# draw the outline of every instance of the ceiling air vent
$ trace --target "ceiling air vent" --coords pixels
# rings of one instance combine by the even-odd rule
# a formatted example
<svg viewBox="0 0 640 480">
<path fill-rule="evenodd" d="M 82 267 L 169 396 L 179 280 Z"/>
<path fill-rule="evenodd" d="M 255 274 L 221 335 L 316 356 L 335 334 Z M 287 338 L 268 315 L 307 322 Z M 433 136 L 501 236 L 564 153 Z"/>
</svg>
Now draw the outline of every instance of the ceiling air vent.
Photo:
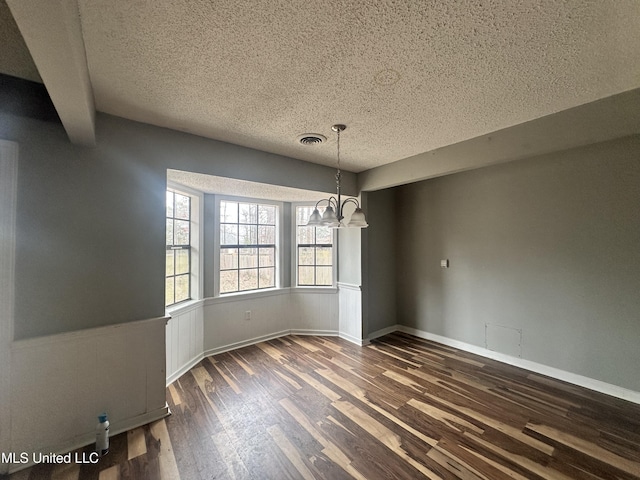
<svg viewBox="0 0 640 480">
<path fill-rule="evenodd" d="M 317 134 L 308 133 L 298 136 L 298 140 L 301 144 L 309 146 L 312 145 L 317 145 L 322 143 L 327 140 L 323 135 Z"/>
</svg>

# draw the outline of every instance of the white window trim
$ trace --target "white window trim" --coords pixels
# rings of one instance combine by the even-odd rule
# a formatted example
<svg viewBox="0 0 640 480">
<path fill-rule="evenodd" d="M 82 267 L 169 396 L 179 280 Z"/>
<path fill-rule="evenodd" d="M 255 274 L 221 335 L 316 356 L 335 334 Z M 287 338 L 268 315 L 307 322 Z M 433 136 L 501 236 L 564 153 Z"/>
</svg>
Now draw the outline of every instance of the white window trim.
<svg viewBox="0 0 640 480">
<path fill-rule="evenodd" d="M 214 298 L 225 298 L 231 296 L 235 296 L 254 295 L 261 292 L 271 292 L 282 288 L 282 245 L 281 240 L 283 237 L 283 213 L 284 203 L 277 201 L 248 197 L 233 196 L 214 194 L 215 209 L 214 228 Z M 244 203 L 253 203 L 267 205 L 273 205 L 277 207 L 276 243 L 275 262 L 275 287 L 237 292 L 220 293 L 220 201 L 230 201 Z"/>
<path fill-rule="evenodd" d="M 204 231 L 204 193 L 199 191 L 174 182 L 168 181 L 166 189 L 191 197 L 191 270 L 190 275 L 191 299 L 166 307 L 166 311 L 170 313 L 184 308 L 194 303 L 202 300 L 204 289 L 204 243 L 203 239 Z"/>
<path fill-rule="evenodd" d="M 299 291 L 303 289 L 315 290 L 322 289 L 331 289 L 335 290 L 337 288 L 338 258 L 338 249 L 336 229 L 332 229 L 332 285 L 328 286 L 298 285 L 298 266 L 297 262 L 298 258 L 297 231 L 297 218 L 296 214 L 297 207 L 304 207 L 315 206 L 316 202 L 293 202 L 291 205 L 291 220 L 292 224 L 291 229 L 291 279 L 292 287 Z"/>
</svg>

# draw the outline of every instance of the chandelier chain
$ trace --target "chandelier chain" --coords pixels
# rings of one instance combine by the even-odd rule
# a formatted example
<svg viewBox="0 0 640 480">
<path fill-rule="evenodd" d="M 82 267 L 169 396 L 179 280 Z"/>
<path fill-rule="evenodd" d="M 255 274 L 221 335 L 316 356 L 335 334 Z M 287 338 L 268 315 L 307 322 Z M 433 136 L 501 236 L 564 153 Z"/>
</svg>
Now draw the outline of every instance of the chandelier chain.
<svg viewBox="0 0 640 480">
<path fill-rule="evenodd" d="M 341 128 L 337 128 L 336 130 L 337 136 L 337 170 L 336 177 L 335 175 L 338 191 L 338 195 L 340 191 L 340 181 L 341 177 L 340 162 L 340 136 Z"/>
<path fill-rule="evenodd" d="M 337 168 L 339 172 L 340 170 L 340 129 L 338 129 L 337 134 Z"/>
<path fill-rule="evenodd" d="M 342 124 L 337 124 L 330 127 L 337 135 L 337 172 L 335 176 L 336 180 L 336 197 L 332 196 L 318 201 L 307 223 L 307 226 L 317 227 L 326 226 L 333 228 L 349 227 L 360 228 L 367 228 L 368 224 L 366 221 L 364 213 L 357 198 L 349 197 L 342 201 L 341 196 L 341 187 L 340 182 L 341 178 L 340 161 L 340 133 L 347 127 Z M 351 214 L 347 223 L 343 223 L 344 215 L 343 216 L 344 207 L 348 204 L 352 204 L 356 207 Z M 324 213 L 320 214 L 318 207 L 321 202 L 327 202 Z"/>
</svg>

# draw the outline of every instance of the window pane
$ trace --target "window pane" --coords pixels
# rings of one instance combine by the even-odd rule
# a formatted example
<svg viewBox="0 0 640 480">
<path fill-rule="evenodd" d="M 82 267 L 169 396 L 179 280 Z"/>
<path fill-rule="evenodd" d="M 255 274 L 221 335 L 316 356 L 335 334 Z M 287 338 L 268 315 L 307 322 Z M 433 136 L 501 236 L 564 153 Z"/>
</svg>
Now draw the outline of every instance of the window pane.
<svg viewBox="0 0 640 480">
<path fill-rule="evenodd" d="M 173 230 L 174 232 L 173 224 L 173 220 L 171 219 L 167 219 L 166 222 L 166 245 L 173 245 Z"/>
<path fill-rule="evenodd" d="M 239 268 L 253 268 L 258 266 L 258 257 L 257 253 L 258 253 L 256 248 L 240 248 L 239 263 Z"/>
<path fill-rule="evenodd" d="M 314 238 L 314 231 L 317 228 L 311 227 L 298 227 L 297 244 L 311 244 L 315 243 Z"/>
<path fill-rule="evenodd" d="M 165 292 L 165 305 L 170 305 L 174 303 L 174 278 L 176 277 L 171 277 L 166 279 Z"/>
<path fill-rule="evenodd" d="M 189 231 L 190 225 L 190 221 L 180 220 L 175 220 L 174 223 L 175 245 L 189 245 L 190 241 Z"/>
<path fill-rule="evenodd" d="M 189 299 L 189 275 L 181 275 L 175 277 L 175 302 L 178 302 Z"/>
<path fill-rule="evenodd" d="M 332 267 L 321 266 L 323 267 L 316 267 L 316 285 L 331 286 L 332 284 Z"/>
<path fill-rule="evenodd" d="M 241 245 L 253 245 L 257 244 L 257 225 L 238 225 L 238 243 Z"/>
<path fill-rule="evenodd" d="M 298 265 L 314 265 L 314 247 L 298 247 Z"/>
<path fill-rule="evenodd" d="M 271 287 L 275 285 L 275 248 L 266 245 L 275 245 L 277 234 L 276 230 L 277 212 L 276 206 L 253 203 L 221 201 L 221 215 L 220 284 L 220 293 L 254 290 L 260 288 Z M 226 245 L 238 245 L 239 248 L 222 248 Z M 263 244 L 264 248 L 252 247 Z"/>
<path fill-rule="evenodd" d="M 274 268 L 259 268 L 259 288 L 275 287 L 275 279 Z"/>
<path fill-rule="evenodd" d="M 332 265 L 332 247 L 316 247 L 316 265 Z"/>
<path fill-rule="evenodd" d="M 228 271 L 220 271 L 220 292 L 225 293 L 238 291 L 238 270 L 232 270 Z"/>
<path fill-rule="evenodd" d="M 238 248 L 228 248 L 226 249 L 220 249 L 220 269 L 224 270 L 231 269 L 238 269 Z"/>
<path fill-rule="evenodd" d="M 258 223 L 262 225 L 275 225 L 276 221 L 276 206 L 260 205 L 258 207 Z"/>
<path fill-rule="evenodd" d="M 299 271 L 298 278 L 298 285 L 314 285 L 314 268 L 316 267 L 310 266 L 300 266 L 298 270 Z"/>
<path fill-rule="evenodd" d="M 221 245 L 238 245 L 238 225 L 221 225 Z"/>
<path fill-rule="evenodd" d="M 258 244 L 268 244 L 275 245 L 275 226 L 258 226 Z"/>
<path fill-rule="evenodd" d="M 166 288 L 165 299 L 165 305 L 169 306 L 190 298 L 190 281 L 191 273 L 190 256 L 191 226 L 190 217 L 191 197 L 185 194 L 166 190 L 166 244 L 169 249 L 166 253 L 165 262 Z M 183 247 L 182 249 L 171 249 L 178 246 Z"/>
<path fill-rule="evenodd" d="M 257 224 L 257 204 L 251 204 L 239 203 L 239 218 L 238 222 L 242 224 Z"/>
<path fill-rule="evenodd" d="M 190 219 L 190 197 L 176 193 L 175 194 L 175 218 L 185 219 L 186 220 Z"/>
<path fill-rule="evenodd" d="M 332 244 L 333 242 L 332 229 L 328 227 L 317 227 L 315 230 L 316 238 L 315 243 L 322 244 Z"/>
<path fill-rule="evenodd" d="M 221 201 L 220 206 L 220 223 L 238 223 L 238 206 L 237 202 Z"/>
<path fill-rule="evenodd" d="M 306 225 L 313 211 L 313 207 L 309 206 L 303 207 L 296 207 L 296 225 Z"/>
<path fill-rule="evenodd" d="M 250 269 L 248 270 L 240 270 L 239 275 L 240 273 L 240 291 L 256 289 L 258 288 L 258 269 Z"/>
<path fill-rule="evenodd" d="M 174 207 L 174 196 L 173 192 L 167 191 L 166 194 L 166 216 L 169 217 L 173 217 Z"/>
<path fill-rule="evenodd" d="M 176 260 L 176 274 L 182 274 L 189 273 L 189 250 L 175 250 Z"/>
<path fill-rule="evenodd" d="M 275 248 L 259 248 L 259 267 L 271 266 L 275 266 Z"/>
<path fill-rule="evenodd" d="M 166 276 L 174 275 L 174 252 L 173 250 L 170 250 L 166 251 Z"/>
<path fill-rule="evenodd" d="M 314 285 L 329 286 L 333 285 L 333 242 L 334 238 L 333 229 L 326 227 L 307 227 L 306 225 L 314 209 L 311 205 L 296 207 L 296 238 L 298 250 L 297 264 L 298 268 L 298 285 Z M 318 208 L 321 216 L 326 209 L 326 205 Z M 301 245 L 310 245 L 310 247 L 301 247 Z M 325 248 L 320 245 L 330 245 Z"/>
</svg>

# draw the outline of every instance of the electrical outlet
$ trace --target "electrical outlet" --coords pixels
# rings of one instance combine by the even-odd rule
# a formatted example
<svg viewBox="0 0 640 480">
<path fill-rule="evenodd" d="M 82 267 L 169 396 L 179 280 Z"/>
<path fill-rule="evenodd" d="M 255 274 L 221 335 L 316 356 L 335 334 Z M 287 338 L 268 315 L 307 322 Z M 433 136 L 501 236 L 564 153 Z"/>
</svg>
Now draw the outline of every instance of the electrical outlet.
<svg viewBox="0 0 640 480">
<path fill-rule="evenodd" d="M 245 311 L 245 319 L 246 321 L 250 321 L 251 319 L 251 312 L 252 311 L 249 310 Z"/>
</svg>

